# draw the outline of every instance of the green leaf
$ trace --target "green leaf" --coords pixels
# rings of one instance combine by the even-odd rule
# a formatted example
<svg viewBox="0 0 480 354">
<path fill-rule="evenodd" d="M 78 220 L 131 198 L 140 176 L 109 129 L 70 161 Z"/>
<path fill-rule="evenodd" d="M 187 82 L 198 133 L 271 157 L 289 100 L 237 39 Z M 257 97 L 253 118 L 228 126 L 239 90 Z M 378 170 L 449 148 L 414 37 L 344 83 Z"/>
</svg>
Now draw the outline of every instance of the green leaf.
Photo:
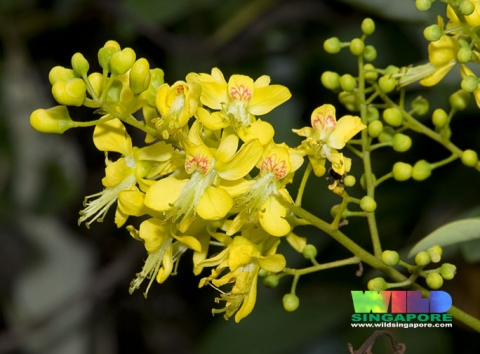
<svg viewBox="0 0 480 354">
<path fill-rule="evenodd" d="M 434 245 L 445 246 L 457 244 L 468 241 L 480 239 L 480 218 L 472 218 L 470 219 L 465 219 L 452 222 L 445 225 L 437 229 L 421 240 L 410 250 L 409 257 L 411 257 L 421 251 L 426 250 Z"/>
</svg>

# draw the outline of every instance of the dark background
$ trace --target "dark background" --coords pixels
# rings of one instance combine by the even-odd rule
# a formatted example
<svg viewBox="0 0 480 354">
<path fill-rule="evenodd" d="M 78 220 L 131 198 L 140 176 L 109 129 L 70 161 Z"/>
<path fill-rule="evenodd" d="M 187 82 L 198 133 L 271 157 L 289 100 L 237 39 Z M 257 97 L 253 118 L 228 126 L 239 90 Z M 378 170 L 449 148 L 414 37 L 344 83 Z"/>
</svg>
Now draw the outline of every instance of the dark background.
<svg viewBox="0 0 480 354">
<path fill-rule="evenodd" d="M 122 47 L 133 47 L 138 57 L 146 57 L 152 66 L 164 69 L 166 82 L 172 84 L 192 71 L 207 72 L 217 65 L 227 77 L 237 72 L 256 78 L 264 74 L 291 90 L 293 98 L 264 118 L 276 127 L 276 141 L 296 146 L 300 139 L 290 131 L 308 124 L 312 110 L 324 103 L 337 104 L 339 116 L 346 113 L 337 103 L 336 96 L 320 85 L 320 74 L 327 70 L 355 74 L 356 62 L 346 49 L 334 57 L 323 52 L 323 40 L 335 35 L 346 41 L 361 35 L 360 24 L 364 17 L 374 18 L 378 31 L 367 41 L 377 48 L 376 66 L 419 64 L 427 60 L 427 43 L 421 31 L 444 12 L 444 5 L 435 3 L 431 13 L 417 12 L 413 0 L 261 0 L 257 1 L 185 0 L 65 0 L 4 0 L 0 2 L 0 72 L 1 88 L 0 131 L 0 353 L 277 353 L 347 353 L 347 342 L 358 348 L 373 331 L 350 328 L 351 290 L 362 289 L 376 273 L 367 268 L 362 278 L 355 277 L 355 266 L 330 270 L 302 277 L 297 289 L 302 304 L 294 314 L 283 311 L 281 297 L 290 290 L 291 279 L 285 277 L 274 291 L 259 284 L 258 300 L 253 313 L 239 324 L 210 316 L 216 291 L 210 288 L 198 289 L 188 256 L 180 262 L 179 274 L 161 285 L 153 284 L 146 301 L 140 292 L 128 295 L 128 285 L 143 264 L 144 247 L 130 238 L 126 229 L 115 229 L 111 212 L 104 223 L 76 226 L 83 196 L 101 191 L 105 157 L 95 149 L 91 139 L 92 129 L 76 129 L 59 136 L 37 134 L 27 123 L 32 110 L 54 106 L 47 74 L 54 65 L 70 66 L 70 57 L 81 51 L 90 62 L 91 71 L 98 71 L 97 52 L 109 38 L 118 41 Z M 396 249 L 405 254 L 414 243 L 442 224 L 468 214 L 478 216 L 479 173 L 456 162 L 437 170 L 426 182 L 385 182 L 377 191 L 379 229 L 384 249 Z M 478 353 L 479 335 L 456 322 L 453 329 L 396 329 L 391 332 L 407 346 L 407 353 Z M 458 277 L 444 285 L 458 307 L 480 317 L 479 245 L 471 243 L 463 247 L 471 250 L 468 263 L 460 247 L 447 248 L 444 259 L 458 266 Z M 442 147 L 417 134 L 410 134 L 415 143 L 407 155 L 383 150 L 374 155 L 374 170 L 378 177 L 389 171 L 394 162 L 436 161 L 449 156 Z M 453 140 L 460 148 L 480 151 L 478 108 L 473 103 L 452 122 Z M 305 208 L 330 221 L 329 209 L 340 200 L 329 192 L 323 179 L 310 181 L 304 199 Z M 426 125 L 434 108 L 448 108 L 448 95 L 458 88 L 458 69 L 437 87 L 428 92 L 414 85 L 407 99 L 422 95 L 430 101 L 430 111 L 424 118 Z M 324 233 L 303 226 L 296 231 L 319 248 L 318 262 L 330 262 L 350 255 Z M 353 219 L 344 231 L 358 243 L 370 249 L 365 221 Z M 281 246 L 290 267 L 308 267 L 308 262 L 285 245 Z M 72 109 L 74 120 L 90 120 L 93 114 L 89 109 Z M 391 353 L 386 339 L 379 339 L 375 352 Z M 353 174 L 359 179 L 358 161 L 354 159 Z M 361 188 L 353 188 L 352 195 L 362 197 Z M 290 190 L 294 195 L 302 172 Z"/>
</svg>

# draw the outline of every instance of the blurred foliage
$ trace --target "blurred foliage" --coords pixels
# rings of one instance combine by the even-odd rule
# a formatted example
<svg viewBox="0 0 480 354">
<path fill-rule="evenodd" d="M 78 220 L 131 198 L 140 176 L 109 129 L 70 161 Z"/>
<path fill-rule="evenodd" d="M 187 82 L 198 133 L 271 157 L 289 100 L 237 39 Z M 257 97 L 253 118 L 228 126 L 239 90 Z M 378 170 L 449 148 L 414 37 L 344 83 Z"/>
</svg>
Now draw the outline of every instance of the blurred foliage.
<svg viewBox="0 0 480 354">
<path fill-rule="evenodd" d="M 256 78 L 266 73 L 274 82 L 289 87 L 294 97 L 269 117 L 276 130 L 276 140 L 296 144 L 299 140 L 290 130 L 309 122 L 311 110 L 324 103 L 337 104 L 336 97 L 321 86 L 319 77 L 326 70 L 355 73 L 355 59 L 347 55 L 330 56 L 322 50 L 323 41 L 331 36 L 347 39 L 360 35 L 360 22 L 365 17 L 373 17 L 378 28 L 371 41 L 378 51 L 377 66 L 392 64 L 400 66 L 425 61 L 427 44 L 421 33 L 424 27 L 436 21 L 435 12 L 419 13 L 411 0 L 232 0 L 228 1 L 212 0 L 2 0 L 0 4 L 1 53 L 0 66 L 2 109 L 0 113 L 0 221 L 0 327 L 5 334 L 0 336 L 0 352 L 22 353 L 26 352 L 51 353 L 52 342 L 39 350 L 26 349 L 22 337 L 12 336 L 8 318 L 15 295 L 14 286 L 27 268 L 46 257 L 25 233 L 25 214 L 57 218 L 76 234 L 72 238 L 87 244 L 97 267 L 91 274 L 95 281 L 100 269 L 106 269 L 125 253 L 133 256 L 132 265 L 116 273 L 116 283 L 102 286 L 99 282 L 84 282 L 84 294 L 92 305 L 83 325 L 90 353 L 313 353 L 346 353 L 348 341 L 358 348 L 372 331 L 349 328 L 350 290 L 365 288 L 365 280 L 354 276 L 355 268 L 337 269 L 303 277 L 299 285 L 300 307 L 296 313 L 284 313 L 280 300 L 290 285 L 283 281 L 276 290 L 261 288 L 254 313 L 238 325 L 210 315 L 215 289 L 197 289 L 188 261 L 180 265 L 181 276 L 152 287 L 147 301 L 138 293 L 128 295 L 128 284 L 141 265 L 142 245 L 133 242 L 125 230 L 116 231 L 111 217 L 87 230 L 75 224 L 83 196 L 100 190 L 105 158 L 94 149 L 89 129 L 69 131 L 63 138 L 33 144 L 39 133 L 31 132 L 28 123 L 29 109 L 54 105 L 49 95 L 48 72 L 55 65 L 68 66 L 72 55 L 79 50 L 93 63 L 98 49 L 111 38 L 149 60 L 152 66 L 163 68 L 167 82 L 181 81 L 190 71 L 207 72 L 217 65 L 227 77 L 236 72 Z M 379 227 L 385 249 L 407 249 L 442 223 L 478 206 L 479 178 L 475 171 L 464 168 L 458 162 L 439 170 L 426 182 L 384 182 L 377 197 Z M 475 353 L 478 335 L 457 327 L 446 330 L 394 330 L 394 335 L 408 346 L 407 353 Z M 459 307 L 476 316 L 480 315 L 480 288 L 472 283 L 479 271 L 478 264 L 463 263 L 454 249 L 449 256 L 458 262 L 459 280 L 446 287 Z M 451 125 L 459 147 L 480 151 L 478 111 L 473 106 Z M 325 188 L 310 182 L 304 198 L 304 208 L 327 219 L 330 207 L 340 201 Z M 319 250 L 319 260 L 329 262 L 349 255 L 325 235 L 305 227 L 302 231 Z M 419 136 L 413 136 L 412 163 L 419 158 L 436 160 L 445 156 L 446 152 Z M 449 93 L 457 84 L 447 80 L 445 86 L 426 92 L 418 86 L 412 89 L 410 100 L 421 94 L 439 107 L 447 107 Z M 364 220 L 353 221 L 346 231 L 359 244 L 369 247 L 368 234 Z M 380 175 L 389 170 L 398 153 L 382 152 L 374 162 L 374 168 Z M 286 255 L 291 267 L 300 267 L 307 262 L 294 253 Z M 22 191 L 35 190 L 28 204 L 21 200 Z M 79 120 L 91 111 L 78 109 L 75 118 Z M 35 162 L 35 150 L 40 156 L 42 149 L 47 156 Z M 58 282 L 52 292 L 69 285 Z M 30 152 L 22 153 L 22 146 L 31 146 Z M 36 163 L 40 165 L 34 170 L 24 168 Z M 433 6 L 443 12 L 443 6 Z"/>
</svg>

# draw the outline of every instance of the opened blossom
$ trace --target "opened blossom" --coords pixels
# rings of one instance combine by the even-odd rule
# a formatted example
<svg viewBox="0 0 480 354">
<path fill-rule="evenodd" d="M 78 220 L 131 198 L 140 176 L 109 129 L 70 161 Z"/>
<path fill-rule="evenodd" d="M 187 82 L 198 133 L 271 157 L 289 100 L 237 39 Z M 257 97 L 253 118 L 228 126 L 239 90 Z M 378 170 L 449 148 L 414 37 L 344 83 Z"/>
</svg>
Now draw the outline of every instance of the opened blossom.
<svg viewBox="0 0 480 354">
<path fill-rule="evenodd" d="M 298 150 L 308 156 L 314 172 L 316 176 L 321 176 L 325 174 L 326 170 L 325 164 L 327 159 L 330 161 L 334 171 L 340 175 L 343 175 L 350 170 L 351 160 L 336 150 L 344 148 L 347 142 L 358 133 L 367 127 L 361 121 L 360 117 L 348 115 L 344 116 L 337 121 L 335 107 L 329 104 L 325 104 L 315 109 L 311 116 L 311 123 L 312 127 L 305 127 L 301 129 L 292 129 L 295 133 L 306 138 L 302 143 Z"/>
</svg>

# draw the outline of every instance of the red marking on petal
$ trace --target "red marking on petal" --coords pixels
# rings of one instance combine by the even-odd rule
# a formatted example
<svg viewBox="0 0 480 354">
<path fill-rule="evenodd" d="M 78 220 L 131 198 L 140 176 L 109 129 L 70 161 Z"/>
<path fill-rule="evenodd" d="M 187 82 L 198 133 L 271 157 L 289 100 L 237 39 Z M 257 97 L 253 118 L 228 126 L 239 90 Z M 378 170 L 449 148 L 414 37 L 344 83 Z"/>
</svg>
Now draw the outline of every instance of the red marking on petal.
<svg viewBox="0 0 480 354">
<path fill-rule="evenodd" d="M 317 115 L 312 121 L 312 127 L 317 131 L 329 131 L 335 128 L 336 122 L 335 118 L 331 115 L 325 116 L 321 115 Z"/>
<path fill-rule="evenodd" d="M 230 90 L 230 94 L 231 98 L 235 101 L 248 101 L 252 98 L 252 93 L 248 88 L 243 85 L 239 85 L 239 86 L 232 87 Z"/>
<path fill-rule="evenodd" d="M 261 172 L 270 172 L 274 173 L 277 179 L 280 179 L 286 176 L 287 172 L 286 161 L 284 160 L 277 160 L 277 155 L 273 154 L 262 161 L 260 168 Z"/>
<path fill-rule="evenodd" d="M 210 162 L 209 158 L 203 155 L 197 155 L 193 156 L 191 155 L 186 159 L 185 164 L 185 168 L 186 172 L 190 174 L 194 172 L 195 170 L 199 170 L 203 173 L 201 174 L 205 174 L 209 171 Z"/>
</svg>

